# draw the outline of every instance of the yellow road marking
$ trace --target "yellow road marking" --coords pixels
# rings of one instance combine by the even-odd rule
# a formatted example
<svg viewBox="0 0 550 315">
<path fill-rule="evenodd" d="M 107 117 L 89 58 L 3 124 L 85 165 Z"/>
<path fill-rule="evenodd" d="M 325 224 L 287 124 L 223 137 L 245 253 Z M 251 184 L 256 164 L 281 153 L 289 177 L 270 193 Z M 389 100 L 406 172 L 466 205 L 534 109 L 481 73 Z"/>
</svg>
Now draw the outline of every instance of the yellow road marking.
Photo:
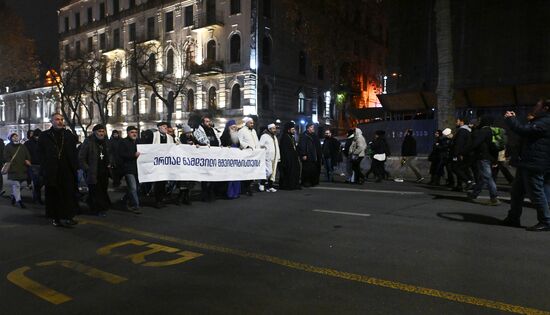
<svg viewBox="0 0 550 315">
<path fill-rule="evenodd" d="M 53 304 L 58 305 L 70 301 L 71 297 L 65 295 L 50 288 L 46 287 L 39 283 L 32 280 L 25 276 L 25 272 L 32 268 L 25 266 L 15 270 L 11 272 L 7 275 L 7 279 L 14 284 L 23 289 Z"/>
<path fill-rule="evenodd" d="M 50 261 L 38 263 L 35 265 L 40 266 L 46 266 L 59 265 L 66 268 L 71 269 L 78 272 L 86 275 L 90 277 L 100 279 L 106 282 L 113 284 L 117 284 L 125 281 L 128 279 L 123 277 L 107 272 L 88 266 L 82 264 L 74 261 L 62 260 L 57 261 Z"/>
<path fill-rule="evenodd" d="M 294 269 L 326 276 L 343 279 L 406 292 L 438 298 L 452 301 L 467 304 L 513 313 L 531 315 L 550 315 L 550 312 L 516 305 L 460 294 L 387 280 L 320 267 L 292 261 L 268 255 L 260 254 L 193 241 L 185 240 L 170 236 L 150 232 L 142 231 L 106 222 L 85 219 L 80 221 L 81 223 L 101 226 L 107 228 L 121 232 L 170 242 L 183 245 L 246 258 L 250 258 Z"/>
</svg>

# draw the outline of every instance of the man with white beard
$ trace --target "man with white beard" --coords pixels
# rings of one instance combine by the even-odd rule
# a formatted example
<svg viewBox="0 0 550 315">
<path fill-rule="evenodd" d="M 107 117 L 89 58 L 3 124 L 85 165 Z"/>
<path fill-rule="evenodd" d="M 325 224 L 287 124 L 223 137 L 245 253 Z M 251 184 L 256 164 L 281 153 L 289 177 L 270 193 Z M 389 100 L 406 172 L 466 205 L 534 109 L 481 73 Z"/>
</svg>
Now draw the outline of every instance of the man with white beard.
<svg viewBox="0 0 550 315">
<path fill-rule="evenodd" d="M 242 149 L 250 149 L 254 150 L 256 149 L 260 149 L 259 140 L 255 129 L 254 128 L 254 120 L 249 117 L 244 117 L 243 120 L 244 126 L 239 130 L 238 135 L 241 150 Z M 251 185 L 253 181 L 243 181 L 242 184 L 243 191 L 247 193 L 248 197 L 253 195 Z"/>
<path fill-rule="evenodd" d="M 266 174 L 267 180 L 260 182 L 259 189 L 260 191 L 273 192 L 277 191 L 273 186 L 276 176 L 277 165 L 280 160 L 280 152 L 279 147 L 278 140 L 276 136 L 277 129 L 276 125 L 272 123 L 273 124 L 268 125 L 266 130 L 263 133 L 260 139 L 260 146 L 266 150 Z"/>
</svg>

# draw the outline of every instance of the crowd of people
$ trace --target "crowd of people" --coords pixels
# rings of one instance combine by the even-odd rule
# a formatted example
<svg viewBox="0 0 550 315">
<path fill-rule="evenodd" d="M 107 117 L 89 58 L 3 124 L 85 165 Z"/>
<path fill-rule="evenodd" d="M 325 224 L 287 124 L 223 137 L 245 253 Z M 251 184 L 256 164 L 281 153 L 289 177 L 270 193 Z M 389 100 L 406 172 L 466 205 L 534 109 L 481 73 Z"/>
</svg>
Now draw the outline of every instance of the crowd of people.
<svg viewBox="0 0 550 315">
<path fill-rule="evenodd" d="M 155 144 L 227 147 L 239 150 L 265 150 L 265 179 L 257 181 L 200 182 L 200 200 L 210 202 L 216 199 L 236 199 L 243 195 L 252 196 L 256 191 L 274 193 L 279 189 L 292 190 L 319 185 L 323 165 L 327 182 L 334 181 L 337 166 L 345 165 L 346 182 L 361 184 L 373 173 L 377 183 L 390 177 L 385 165 L 390 153 L 384 130 L 377 130 L 372 140 L 367 143 L 360 128 L 350 129 L 343 145 L 326 129 L 322 142 L 313 123 L 306 124 L 304 132 L 297 135 L 297 125 L 291 121 L 282 125 L 274 122 L 263 128 L 259 137 L 252 117 L 243 117 L 240 128 L 236 120 L 229 120 L 222 131 L 215 128 L 210 117 L 202 117 L 198 127 L 180 126 L 181 133 L 178 137 L 169 123 L 159 122 L 156 129 L 143 131 L 138 138 L 138 128 L 131 126 L 126 128 L 127 137 L 122 140 L 120 131 L 114 130 L 109 140 L 106 127 L 100 124 L 94 126 L 91 134 L 80 144 L 77 137 L 66 128 L 62 114 L 54 114 L 51 118 L 52 127 L 45 131 L 37 129 L 27 134 L 27 141 L 21 143 L 18 133 L 12 133 L 6 146 L 0 141 L 3 174 L 11 187 L 11 201 L 14 206 L 26 208 L 21 198 L 21 190 L 25 182 L 32 188 L 33 203 L 45 204 L 47 218 L 51 218 L 53 226 L 69 226 L 77 224 L 75 214 L 80 213 L 79 200 L 84 195 L 90 212 L 103 217 L 113 205 L 108 190 L 109 184 L 118 187 L 124 177 L 126 184 L 126 193 L 120 201 L 125 210 L 139 215 L 145 198 L 153 199 L 152 207 L 163 208 L 167 202 L 190 204 L 192 199 L 192 189 L 198 183 L 186 181 L 161 181 L 153 183 L 140 183 L 137 164 L 140 153 L 136 144 Z M 456 119 L 456 129 L 436 130 L 432 153 L 427 157 L 430 162 L 430 185 L 437 186 L 445 185 L 454 191 L 465 192 L 470 200 L 476 200 L 483 189 L 488 188 L 490 199 L 488 205 L 500 205 L 495 178 L 500 171 L 511 184 L 511 209 L 503 224 L 520 227 L 523 199 L 527 194 L 537 209 L 539 223 L 528 229 L 534 231 L 550 231 L 550 211 L 548 207 L 550 192 L 550 101 L 540 101 L 533 109 L 526 124 L 520 124 L 514 112 L 506 112 L 505 120 L 510 130 L 521 139 L 517 150 L 508 144 L 505 129 L 494 126 L 494 118 L 483 115 L 475 125 L 462 118 Z M 395 181 L 402 182 L 404 169 L 410 168 L 420 183 L 424 180 L 416 165 L 417 149 L 412 129 L 405 132 L 401 153 L 401 167 Z M 364 175 L 360 164 L 366 156 L 371 160 L 370 168 Z M 517 169 L 514 177 L 506 164 L 507 159 Z M 45 198 L 41 198 L 43 186 Z"/>
</svg>

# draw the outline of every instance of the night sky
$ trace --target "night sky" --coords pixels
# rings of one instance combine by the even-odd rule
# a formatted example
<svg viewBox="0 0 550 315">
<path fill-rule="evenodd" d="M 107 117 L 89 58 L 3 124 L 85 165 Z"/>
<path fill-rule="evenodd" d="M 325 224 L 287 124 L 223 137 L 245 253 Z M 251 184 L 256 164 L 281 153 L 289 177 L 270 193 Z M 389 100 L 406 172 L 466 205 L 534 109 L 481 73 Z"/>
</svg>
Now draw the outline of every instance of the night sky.
<svg viewBox="0 0 550 315">
<path fill-rule="evenodd" d="M 44 68 L 50 65 L 56 65 L 57 61 L 57 28 L 57 10 L 64 1 L 62 0 L 5 0 L 5 3 L 15 11 L 17 15 L 23 18 L 25 25 L 26 35 L 35 40 L 37 48 L 37 52 Z"/>
</svg>

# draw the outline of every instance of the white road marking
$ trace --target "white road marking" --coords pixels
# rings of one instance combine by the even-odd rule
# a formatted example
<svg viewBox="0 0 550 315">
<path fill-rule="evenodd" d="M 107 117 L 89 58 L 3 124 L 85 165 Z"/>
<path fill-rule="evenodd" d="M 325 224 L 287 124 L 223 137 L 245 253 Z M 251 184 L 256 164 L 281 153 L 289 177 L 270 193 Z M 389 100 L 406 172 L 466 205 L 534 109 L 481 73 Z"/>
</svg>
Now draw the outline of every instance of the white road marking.
<svg viewBox="0 0 550 315">
<path fill-rule="evenodd" d="M 365 189 L 351 188 L 329 187 L 313 187 L 309 189 L 313 189 L 324 190 L 345 191 L 365 192 L 372 193 L 385 193 L 389 194 L 410 195 L 423 195 L 427 193 L 421 192 L 406 191 L 402 191 L 396 190 L 397 191 L 385 190 L 379 190 Z"/>
<path fill-rule="evenodd" d="M 361 216 L 368 217 L 372 216 L 370 214 L 358 213 L 352 212 L 334 211 L 330 210 L 314 209 L 313 212 L 318 212 L 334 214 L 339 214 L 357 216 Z"/>
</svg>

